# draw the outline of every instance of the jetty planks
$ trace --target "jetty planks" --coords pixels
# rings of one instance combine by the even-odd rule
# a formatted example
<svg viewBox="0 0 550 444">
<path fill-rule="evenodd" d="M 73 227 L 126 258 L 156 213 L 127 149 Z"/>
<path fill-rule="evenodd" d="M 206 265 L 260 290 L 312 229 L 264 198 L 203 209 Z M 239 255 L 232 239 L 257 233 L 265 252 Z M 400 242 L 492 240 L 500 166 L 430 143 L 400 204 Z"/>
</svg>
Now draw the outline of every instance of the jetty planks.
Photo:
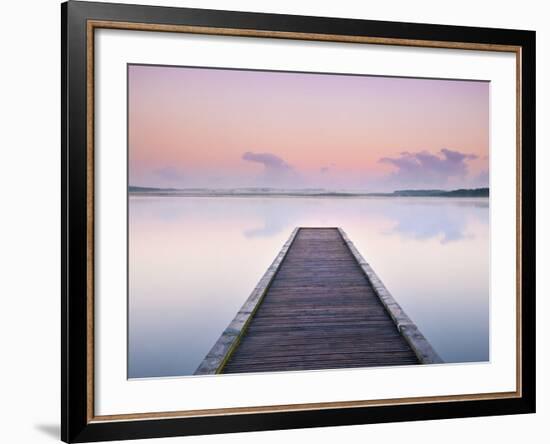
<svg viewBox="0 0 550 444">
<path fill-rule="evenodd" d="M 417 364 L 421 362 L 417 353 L 404 336 L 363 269 L 347 239 L 338 228 L 299 228 L 294 238 L 263 296 L 234 347 L 225 359 L 218 373 L 236 373 L 326 369 Z"/>
</svg>

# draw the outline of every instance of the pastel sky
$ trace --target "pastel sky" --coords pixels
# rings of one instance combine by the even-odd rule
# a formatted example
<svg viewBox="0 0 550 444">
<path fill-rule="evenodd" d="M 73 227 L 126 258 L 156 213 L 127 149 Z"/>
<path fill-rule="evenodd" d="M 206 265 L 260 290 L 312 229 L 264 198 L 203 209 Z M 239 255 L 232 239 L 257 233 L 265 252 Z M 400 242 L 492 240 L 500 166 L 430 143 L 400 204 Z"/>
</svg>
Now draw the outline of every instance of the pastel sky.
<svg viewBox="0 0 550 444">
<path fill-rule="evenodd" d="M 230 188 L 239 187 L 314 188 L 381 191 L 409 188 L 451 188 L 488 186 L 489 122 L 489 104 L 490 84 L 486 82 L 238 70 L 132 65 L 128 67 L 129 93 L 129 183 L 137 186 Z"/>
</svg>

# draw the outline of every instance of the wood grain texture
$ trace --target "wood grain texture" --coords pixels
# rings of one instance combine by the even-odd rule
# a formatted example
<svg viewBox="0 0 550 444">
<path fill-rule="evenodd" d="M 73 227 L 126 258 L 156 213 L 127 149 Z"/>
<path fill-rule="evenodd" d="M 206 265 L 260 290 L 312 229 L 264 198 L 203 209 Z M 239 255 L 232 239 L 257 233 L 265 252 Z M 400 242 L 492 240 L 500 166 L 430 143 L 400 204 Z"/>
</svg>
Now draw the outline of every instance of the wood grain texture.
<svg viewBox="0 0 550 444">
<path fill-rule="evenodd" d="M 118 29 L 161 32 L 169 32 L 195 34 L 269 38 L 299 40 L 322 41 L 348 43 L 405 46 L 455 49 L 502 52 L 517 52 L 522 48 L 517 45 L 498 44 L 475 42 L 465 42 L 396 38 L 367 36 L 298 32 L 279 31 L 255 29 L 231 28 L 167 24 L 130 22 L 103 20 L 89 20 L 88 24 L 93 28 Z"/>
<path fill-rule="evenodd" d="M 418 358 L 399 332 L 377 296 L 371 285 L 336 228 L 301 228 L 271 284 L 269 289 L 241 341 L 223 368 L 221 373 L 237 373 L 275 371 L 328 369 L 378 366 L 418 364 Z"/>
</svg>

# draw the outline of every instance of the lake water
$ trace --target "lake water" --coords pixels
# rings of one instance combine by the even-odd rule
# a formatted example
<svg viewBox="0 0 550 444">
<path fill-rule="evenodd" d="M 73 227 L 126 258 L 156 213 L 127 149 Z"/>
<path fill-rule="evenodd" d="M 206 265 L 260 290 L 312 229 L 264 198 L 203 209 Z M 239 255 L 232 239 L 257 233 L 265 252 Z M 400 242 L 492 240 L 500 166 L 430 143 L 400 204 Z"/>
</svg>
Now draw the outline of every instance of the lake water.
<svg viewBox="0 0 550 444">
<path fill-rule="evenodd" d="M 489 359 L 489 199 L 406 198 L 248 197 L 192 197 L 130 196 L 129 204 L 129 378 L 191 375 L 239 309 L 296 226 L 341 226 L 398 302 L 423 333 L 446 363 L 485 361 Z"/>
</svg>

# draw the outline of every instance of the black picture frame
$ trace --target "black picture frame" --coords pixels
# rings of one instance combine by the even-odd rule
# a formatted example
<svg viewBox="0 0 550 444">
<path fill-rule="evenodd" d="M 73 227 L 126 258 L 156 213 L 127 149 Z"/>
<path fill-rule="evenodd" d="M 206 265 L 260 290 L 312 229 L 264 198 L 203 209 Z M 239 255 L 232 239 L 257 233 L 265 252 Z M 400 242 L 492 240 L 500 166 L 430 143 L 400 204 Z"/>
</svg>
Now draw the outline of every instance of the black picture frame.
<svg viewBox="0 0 550 444">
<path fill-rule="evenodd" d="M 61 5 L 62 112 L 61 129 L 62 142 L 61 171 L 62 211 L 61 338 L 62 359 L 61 390 L 61 439 L 66 442 L 82 442 L 299 428 L 528 413 L 535 412 L 535 110 L 535 31 L 530 31 L 301 16 L 69 1 Z M 521 104 L 521 150 L 518 197 L 521 225 L 519 266 L 522 272 L 518 290 L 521 294 L 519 345 L 521 352 L 520 395 L 508 398 L 379 405 L 360 407 L 341 407 L 313 410 L 257 412 L 189 417 L 157 417 L 97 422 L 90 413 L 90 375 L 89 344 L 93 329 L 88 296 L 90 283 L 89 262 L 89 243 L 90 193 L 88 148 L 90 141 L 87 79 L 89 75 L 87 44 L 89 20 L 168 25 L 175 25 L 275 32 L 439 42 L 457 42 L 487 45 L 510 45 L 520 48 Z"/>
</svg>

